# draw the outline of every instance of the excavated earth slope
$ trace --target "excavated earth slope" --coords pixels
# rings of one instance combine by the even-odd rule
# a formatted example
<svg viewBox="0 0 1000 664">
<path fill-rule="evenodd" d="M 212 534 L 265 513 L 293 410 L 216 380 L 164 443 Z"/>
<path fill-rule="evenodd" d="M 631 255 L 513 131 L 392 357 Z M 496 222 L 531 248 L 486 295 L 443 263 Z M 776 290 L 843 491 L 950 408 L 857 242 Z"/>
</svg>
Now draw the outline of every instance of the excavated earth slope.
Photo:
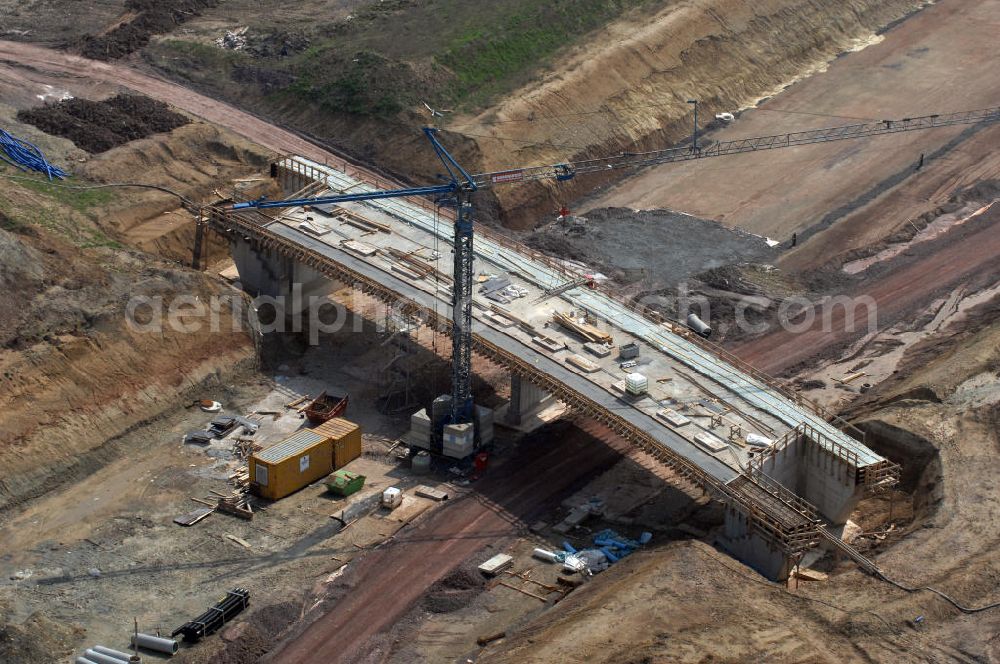
<svg viewBox="0 0 1000 664">
<path fill-rule="evenodd" d="M 63 214 L 41 197 L 11 184 L 0 198 L 0 206 L 9 209 L 10 200 L 17 200 L 16 208 L 0 217 L 0 286 L 5 294 L 0 309 L 0 408 L 4 414 L 0 431 L 0 512 L 68 480 L 83 478 L 115 454 L 106 442 L 173 406 L 194 388 L 252 358 L 252 344 L 224 311 L 217 332 L 186 333 L 165 325 L 162 333 L 133 331 L 126 323 L 126 306 L 131 297 L 163 298 L 168 305 L 179 294 L 204 302 L 223 291 L 207 277 L 144 254 L 127 251 L 106 240 L 104 246 L 86 247 L 60 236 L 61 230 L 44 228 L 28 210 L 35 205 L 42 216 Z M 83 226 L 87 218 L 74 214 L 69 218 Z M 196 323 L 198 318 L 180 318 L 181 322 Z"/>
<path fill-rule="evenodd" d="M 874 33 L 926 4 L 915 0 L 851 0 L 833 3 L 810 0 L 712 0 L 700 3 L 682 2 L 671 5 L 640 25 L 626 18 L 608 27 L 571 52 L 540 81 L 514 93 L 495 108 L 474 118 L 459 118 L 448 126 L 451 130 L 475 136 L 513 137 L 511 141 L 477 138 L 484 169 L 493 170 L 516 165 L 546 163 L 663 147 L 691 136 L 691 107 L 686 100 L 699 99 L 703 126 L 716 112 L 740 109 L 776 91 L 845 51 L 860 47 L 875 37 Z M 541 185 L 500 188 L 496 191 L 505 210 L 521 208 L 510 221 L 521 228 L 533 224 L 535 214 L 551 212 L 551 195 L 568 202 L 600 183 L 602 178 L 589 176 L 573 184 L 560 183 L 558 193 L 544 191 Z"/>
<path fill-rule="evenodd" d="M 0 519 L 13 506 L 64 483 L 84 478 L 117 455 L 114 439 L 133 427 L 174 409 L 184 400 L 222 392 L 221 379 L 253 360 L 253 345 L 223 306 L 214 330 L 209 316 L 180 316 L 178 322 L 200 326 L 190 333 L 166 319 L 170 304 L 183 295 L 194 304 L 210 302 L 213 296 L 242 298 L 209 276 L 184 267 L 191 257 L 193 218 L 174 197 L 161 191 L 125 188 L 65 189 L 0 166 L 4 187 L 0 194 L 0 342 L 0 463 Z M 13 120 L 13 109 L 0 106 L 0 119 L 11 131 L 40 145 L 51 160 L 76 172 L 65 184 L 72 187 L 141 180 L 162 186 L 201 201 L 222 181 L 259 170 L 266 163 L 266 154 L 218 129 L 198 122 L 89 157 L 67 140 L 45 135 Z M 163 332 L 136 330 L 127 324 L 127 303 L 134 298 L 163 298 Z M 229 253 L 217 240 L 210 245 L 209 259 Z M 136 308 L 136 319 L 145 323 L 152 310 L 146 306 Z"/>
<path fill-rule="evenodd" d="M 495 95 L 459 97 L 445 103 L 460 110 L 430 119 L 421 99 L 435 104 L 462 72 L 418 47 L 399 53 L 378 41 L 379 30 L 359 47 L 376 49 L 367 59 L 386 57 L 385 70 L 354 72 L 371 78 L 352 79 L 351 60 L 324 64 L 344 78 L 335 89 L 376 88 L 398 93 L 402 110 L 381 116 L 328 96 L 330 81 L 309 78 L 309 57 L 287 58 L 292 64 L 219 48 L 214 40 L 245 25 L 267 27 L 270 21 L 227 2 L 184 24 L 184 29 L 156 39 L 143 52 L 144 61 L 172 78 L 261 113 L 283 125 L 306 132 L 335 147 L 414 182 L 435 181 L 442 168 L 418 128 L 432 121 L 443 129 L 443 140 L 470 172 L 563 161 L 668 146 L 690 138 L 692 123 L 690 99 L 701 100 L 702 126 L 717 112 L 743 108 L 820 68 L 840 54 L 874 41 L 878 31 L 923 7 L 927 0 L 849 0 L 834 3 L 815 0 L 707 0 L 703 2 L 661 0 L 642 4 L 593 32 L 568 39 L 566 46 L 521 72 L 519 64 L 500 58 L 487 78 L 520 86 L 508 90 L 497 82 Z M 548 192 L 543 185 L 505 187 L 479 196 L 477 206 L 481 219 L 497 218 L 513 228 L 530 228 L 558 207 L 623 174 L 588 176 Z M 440 36 L 421 21 L 400 27 L 393 23 L 410 15 L 383 2 L 385 30 L 399 29 L 400 41 L 425 32 L 428 39 Z M 328 27 L 292 17 L 290 27 L 313 30 L 316 49 L 332 38 Z M 278 77 L 264 85 L 238 73 L 255 68 Z M 500 27 L 479 26 L 487 37 Z"/>
</svg>

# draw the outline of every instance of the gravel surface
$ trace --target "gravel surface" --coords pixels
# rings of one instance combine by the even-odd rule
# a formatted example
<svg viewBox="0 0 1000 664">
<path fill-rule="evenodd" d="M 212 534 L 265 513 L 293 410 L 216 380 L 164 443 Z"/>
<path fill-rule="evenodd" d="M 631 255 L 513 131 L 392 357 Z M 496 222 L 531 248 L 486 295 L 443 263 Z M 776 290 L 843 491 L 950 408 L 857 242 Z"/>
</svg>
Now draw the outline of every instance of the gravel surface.
<svg viewBox="0 0 1000 664">
<path fill-rule="evenodd" d="M 723 226 L 715 222 L 668 210 L 633 211 L 625 208 L 604 208 L 589 212 L 583 222 L 552 223 L 526 236 L 525 240 L 532 247 L 561 258 L 579 261 L 623 284 L 635 284 L 645 291 L 672 288 L 693 276 L 704 271 L 736 263 L 768 263 L 775 260 L 780 250 L 768 246 L 764 238 Z"/>
</svg>

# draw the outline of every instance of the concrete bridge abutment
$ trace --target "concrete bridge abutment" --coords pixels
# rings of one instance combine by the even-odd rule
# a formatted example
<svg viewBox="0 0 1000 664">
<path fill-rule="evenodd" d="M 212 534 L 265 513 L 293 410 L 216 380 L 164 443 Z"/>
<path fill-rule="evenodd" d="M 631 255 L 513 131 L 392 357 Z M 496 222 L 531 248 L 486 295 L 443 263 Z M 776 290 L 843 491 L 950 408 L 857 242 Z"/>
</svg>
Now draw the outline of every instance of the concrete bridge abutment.
<svg viewBox="0 0 1000 664">
<path fill-rule="evenodd" d="M 808 433 L 799 433 L 794 440 L 760 462 L 756 468 L 769 477 L 813 506 L 824 519 L 835 527 L 843 526 L 865 493 L 865 487 L 859 480 L 859 469 L 847 455 L 839 455 Z"/>
<path fill-rule="evenodd" d="M 238 239 L 232 242 L 231 251 L 243 289 L 253 297 L 274 298 L 274 306 L 287 316 L 299 316 L 318 298 L 324 298 L 334 291 L 335 285 L 328 277 L 313 269 L 275 251 L 256 246 L 251 242 Z"/>
<path fill-rule="evenodd" d="M 772 538 L 764 536 L 755 529 L 753 519 L 743 511 L 733 506 L 726 506 L 723 533 L 720 543 L 724 549 L 737 559 L 755 570 L 765 577 L 773 581 L 786 581 L 799 558 L 791 554 Z"/>
</svg>

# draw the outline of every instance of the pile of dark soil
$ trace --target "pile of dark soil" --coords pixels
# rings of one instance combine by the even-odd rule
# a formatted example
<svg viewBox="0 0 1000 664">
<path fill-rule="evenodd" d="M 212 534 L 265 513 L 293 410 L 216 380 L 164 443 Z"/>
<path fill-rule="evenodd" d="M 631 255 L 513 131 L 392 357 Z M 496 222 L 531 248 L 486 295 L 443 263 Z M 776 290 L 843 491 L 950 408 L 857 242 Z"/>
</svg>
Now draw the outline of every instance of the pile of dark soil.
<svg viewBox="0 0 1000 664">
<path fill-rule="evenodd" d="M 247 618 L 233 623 L 219 634 L 225 644 L 222 648 L 206 652 L 193 649 L 174 658 L 180 664 L 244 664 L 250 662 L 255 662 L 272 649 L 283 633 L 290 625 L 301 618 L 301 608 L 297 603 L 289 601 L 265 606 L 256 611 Z"/>
<path fill-rule="evenodd" d="M 422 602 L 423 609 L 431 613 L 450 613 L 461 609 L 469 605 L 485 589 L 485 580 L 481 574 L 474 570 L 466 567 L 460 567 L 429 589 Z"/>
<path fill-rule="evenodd" d="M 302 52 L 308 48 L 311 42 L 310 38 L 301 31 L 291 31 L 271 29 L 248 34 L 244 52 L 259 58 L 280 58 L 289 57 Z"/>
<path fill-rule="evenodd" d="M 218 0 L 126 0 L 125 7 L 130 13 L 128 18 L 112 29 L 100 35 L 88 35 L 82 38 L 78 46 L 79 50 L 85 57 L 101 60 L 110 60 L 119 58 L 137 51 L 149 43 L 151 36 L 168 32 L 178 25 L 198 15 L 200 10 L 218 5 Z"/>
<path fill-rule="evenodd" d="M 717 222 L 667 210 L 634 211 L 622 208 L 605 208 L 588 211 L 585 221 L 581 218 L 565 223 L 551 223 L 535 230 L 523 238 L 533 248 L 557 257 L 582 262 L 593 270 L 602 272 L 620 285 L 634 285 L 643 290 L 675 288 L 686 280 L 706 270 L 741 263 L 770 263 L 778 257 L 779 249 L 768 246 L 764 238 L 726 227 Z"/>
<path fill-rule="evenodd" d="M 33 109 L 19 111 L 17 117 L 19 121 L 33 125 L 49 134 L 70 139 L 79 147 L 91 153 L 100 153 L 123 144 L 158 133 L 170 131 L 189 122 L 188 118 L 172 111 L 163 103 L 146 97 L 122 94 L 100 102 L 78 99 L 71 99 Z"/>
</svg>

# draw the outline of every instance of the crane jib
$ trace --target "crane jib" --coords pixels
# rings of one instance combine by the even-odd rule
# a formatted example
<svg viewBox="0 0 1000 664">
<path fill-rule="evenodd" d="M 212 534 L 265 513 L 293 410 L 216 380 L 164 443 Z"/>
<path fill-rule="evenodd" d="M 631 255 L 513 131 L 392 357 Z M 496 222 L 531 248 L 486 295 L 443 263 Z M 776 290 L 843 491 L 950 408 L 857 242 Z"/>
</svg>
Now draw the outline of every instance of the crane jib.
<svg viewBox="0 0 1000 664">
<path fill-rule="evenodd" d="M 975 124 L 1000 121 L 1000 107 L 982 110 L 891 120 L 720 142 L 708 145 L 666 149 L 639 153 L 621 153 L 615 156 L 534 167 L 510 169 L 470 176 L 437 139 L 437 129 L 425 127 L 424 132 L 448 174 L 446 183 L 441 185 L 389 190 L 372 189 L 317 198 L 270 201 L 259 200 L 233 204 L 233 209 L 292 207 L 415 196 L 435 196 L 446 198 L 456 207 L 454 243 L 454 303 L 452 334 L 452 423 L 471 422 L 473 406 L 471 387 L 471 374 L 473 262 L 473 235 L 472 208 L 469 196 L 480 187 L 544 180 L 566 181 L 580 174 L 645 166 L 816 143 L 875 136 L 885 134 L 959 124 Z"/>
<path fill-rule="evenodd" d="M 622 153 L 597 159 L 591 159 L 540 166 L 511 169 L 473 175 L 472 179 L 481 187 L 544 180 L 567 181 L 576 175 L 624 169 L 636 169 L 648 166 L 813 144 L 862 138 L 956 125 L 1000 122 L 1000 106 L 986 109 L 886 120 L 793 132 L 768 136 L 750 137 L 718 142 L 710 145 L 688 146 L 635 153 Z"/>
</svg>

